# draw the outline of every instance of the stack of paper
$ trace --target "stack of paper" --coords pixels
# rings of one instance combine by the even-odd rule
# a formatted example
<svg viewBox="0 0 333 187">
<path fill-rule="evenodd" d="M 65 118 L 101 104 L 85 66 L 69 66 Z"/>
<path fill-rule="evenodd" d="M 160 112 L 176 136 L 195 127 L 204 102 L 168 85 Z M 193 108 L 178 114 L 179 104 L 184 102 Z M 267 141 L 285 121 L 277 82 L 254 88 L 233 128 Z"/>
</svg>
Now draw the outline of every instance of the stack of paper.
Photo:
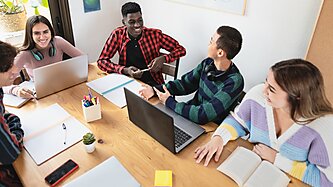
<svg viewBox="0 0 333 187">
<path fill-rule="evenodd" d="M 106 76 L 87 83 L 85 84 L 91 88 L 114 104 L 121 108 L 125 106 L 126 106 L 126 101 L 124 91 L 123 87 L 124 88 L 125 87 L 133 92 L 137 94 L 141 87 L 141 84 L 133 79 L 121 74 L 110 74 Z"/>
<path fill-rule="evenodd" d="M 25 133 L 24 142 L 24 146 L 37 165 L 41 164 L 52 157 L 80 141 L 85 133 L 90 132 L 89 129 L 68 113 L 60 106 L 58 104 L 54 104 L 44 109 L 42 109 L 33 113 L 28 116 L 20 116 L 22 127 Z"/>
</svg>

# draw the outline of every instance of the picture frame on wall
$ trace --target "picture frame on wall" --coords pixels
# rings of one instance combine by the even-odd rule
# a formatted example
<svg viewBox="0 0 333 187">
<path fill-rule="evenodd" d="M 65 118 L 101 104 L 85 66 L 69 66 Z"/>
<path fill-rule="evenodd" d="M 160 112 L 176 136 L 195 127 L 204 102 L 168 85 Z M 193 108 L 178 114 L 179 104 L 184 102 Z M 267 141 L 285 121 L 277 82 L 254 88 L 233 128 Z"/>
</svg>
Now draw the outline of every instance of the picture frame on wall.
<svg viewBox="0 0 333 187">
<path fill-rule="evenodd" d="M 83 0 L 84 9 L 84 13 L 93 12 L 95 11 L 99 11 L 101 9 L 100 4 L 100 0 Z"/>
</svg>

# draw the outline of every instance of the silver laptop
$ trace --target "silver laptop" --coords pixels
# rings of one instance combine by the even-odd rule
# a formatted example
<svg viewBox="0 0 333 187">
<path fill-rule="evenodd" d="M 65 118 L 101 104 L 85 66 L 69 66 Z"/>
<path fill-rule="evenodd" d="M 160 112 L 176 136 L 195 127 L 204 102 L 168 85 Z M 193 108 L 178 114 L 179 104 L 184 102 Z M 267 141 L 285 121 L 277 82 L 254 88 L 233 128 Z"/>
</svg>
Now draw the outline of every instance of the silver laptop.
<svg viewBox="0 0 333 187">
<path fill-rule="evenodd" d="M 79 83 L 87 81 L 88 73 L 88 55 L 83 55 L 55 63 L 38 68 L 33 70 L 34 79 L 34 83 L 36 94 L 36 98 L 38 99 L 54 93 L 65 89 L 72 86 L 79 84 Z"/>
<path fill-rule="evenodd" d="M 66 187 L 89 187 L 93 186 L 100 187 L 139 187 L 141 186 L 136 180 L 126 169 L 118 160 L 116 157 L 113 156 L 103 162 L 85 173 L 77 178 L 63 186 Z"/>
<path fill-rule="evenodd" d="M 206 131 L 199 125 L 184 118 L 162 104 L 153 105 L 146 101 L 144 99 L 125 88 L 125 95 L 126 99 L 129 118 L 132 122 L 151 136 L 173 153 L 178 153 L 189 144 Z"/>
</svg>

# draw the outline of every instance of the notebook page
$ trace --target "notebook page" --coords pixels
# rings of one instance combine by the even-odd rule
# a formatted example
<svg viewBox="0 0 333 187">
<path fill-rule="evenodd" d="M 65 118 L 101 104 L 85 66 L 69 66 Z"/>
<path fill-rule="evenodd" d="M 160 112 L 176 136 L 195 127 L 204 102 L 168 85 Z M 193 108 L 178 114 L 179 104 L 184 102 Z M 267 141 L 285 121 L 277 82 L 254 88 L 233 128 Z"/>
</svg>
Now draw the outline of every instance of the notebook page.
<svg viewBox="0 0 333 187">
<path fill-rule="evenodd" d="M 261 161 L 260 157 L 250 150 L 247 149 L 242 147 L 237 147 L 233 152 L 217 169 L 231 178 L 240 186 L 244 186 L 243 185 L 255 170 L 258 165 L 259 165 Z"/>
<path fill-rule="evenodd" d="M 262 161 L 262 162 L 259 166 L 254 172 L 245 184 L 244 187 L 256 187 L 260 186 L 279 187 L 286 187 L 289 183 L 290 180 L 286 174 L 284 173 L 278 168 L 272 164 L 266 161 Z"/>
<path fill-rule="evenodd" d="M 115 88 L 128 82 L 134 79 L 132 79 L 126 76 L 121 74 L 117 74 L 113 73 L 98 79 L 94 80 L 85 84 L 89 87 L 101 95 L 103 95 L 110 90 Z"/>
</svg>

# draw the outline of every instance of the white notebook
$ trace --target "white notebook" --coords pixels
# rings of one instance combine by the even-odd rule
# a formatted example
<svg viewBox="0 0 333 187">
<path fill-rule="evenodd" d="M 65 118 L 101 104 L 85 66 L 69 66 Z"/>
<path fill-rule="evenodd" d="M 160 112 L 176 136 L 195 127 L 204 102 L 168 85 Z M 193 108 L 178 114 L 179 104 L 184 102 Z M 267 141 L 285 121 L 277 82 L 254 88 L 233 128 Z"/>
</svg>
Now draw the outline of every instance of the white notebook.
<svg viewBox="0 0 333 187">
<path fill-rule="evenodd" d="M 13 107 L 17 107 L 18 108 L 22 106 L 31 99 L 22 98 L 11 94 L 4 94 L 4 98 L 3 99 L 4 105 Z M 33 91 L 34 93 L 35 89 L 34 86 L 34 82 L 30 81 L 25 81 L 20 84 L 20 87 L 24 87 L 29 89 Z"/>
<path fill-rule="evenodd" d="M 141 87 L 141 84 L 133 79 L 121 74 L 116 74 L 114 73 L 95 80 L 90 82 L 86 83 L 90 88 L 94 90 L 101 95 L 117 106 L 121 108 L 122 108 L 126 105 L 126 101 L 124 91 L 124 87 L 125 87 L 130 90 L 134 93 L 138 94 L 139 91 Z"/>
<path fill-rule="evenodd" d="M 116 157 L 112 156 L 100 164 L 85 173 L 72 181 L 64 185 L 64 187 L 89 187 L 93 186 L 100 187 L 139 187 L 140 185 L 136 180 L 126 169 L 117 159 Z"/>
<path fill-rule="evenodd" d="M 42 164 L 42 163 L 66 149 L 80 141 L 85 133 L 90 132 L 90 130 L 81 123 L 67 112 L 58 104 L 54 104 L 44 109 L 41 109 L 37 111 L 33 112 L 27 116 L 20 116 L 22 127 L 25 133 L 24 140 L 24 146 L 27 151 L 36 163 L 38 165 Z"/>
</svg>

